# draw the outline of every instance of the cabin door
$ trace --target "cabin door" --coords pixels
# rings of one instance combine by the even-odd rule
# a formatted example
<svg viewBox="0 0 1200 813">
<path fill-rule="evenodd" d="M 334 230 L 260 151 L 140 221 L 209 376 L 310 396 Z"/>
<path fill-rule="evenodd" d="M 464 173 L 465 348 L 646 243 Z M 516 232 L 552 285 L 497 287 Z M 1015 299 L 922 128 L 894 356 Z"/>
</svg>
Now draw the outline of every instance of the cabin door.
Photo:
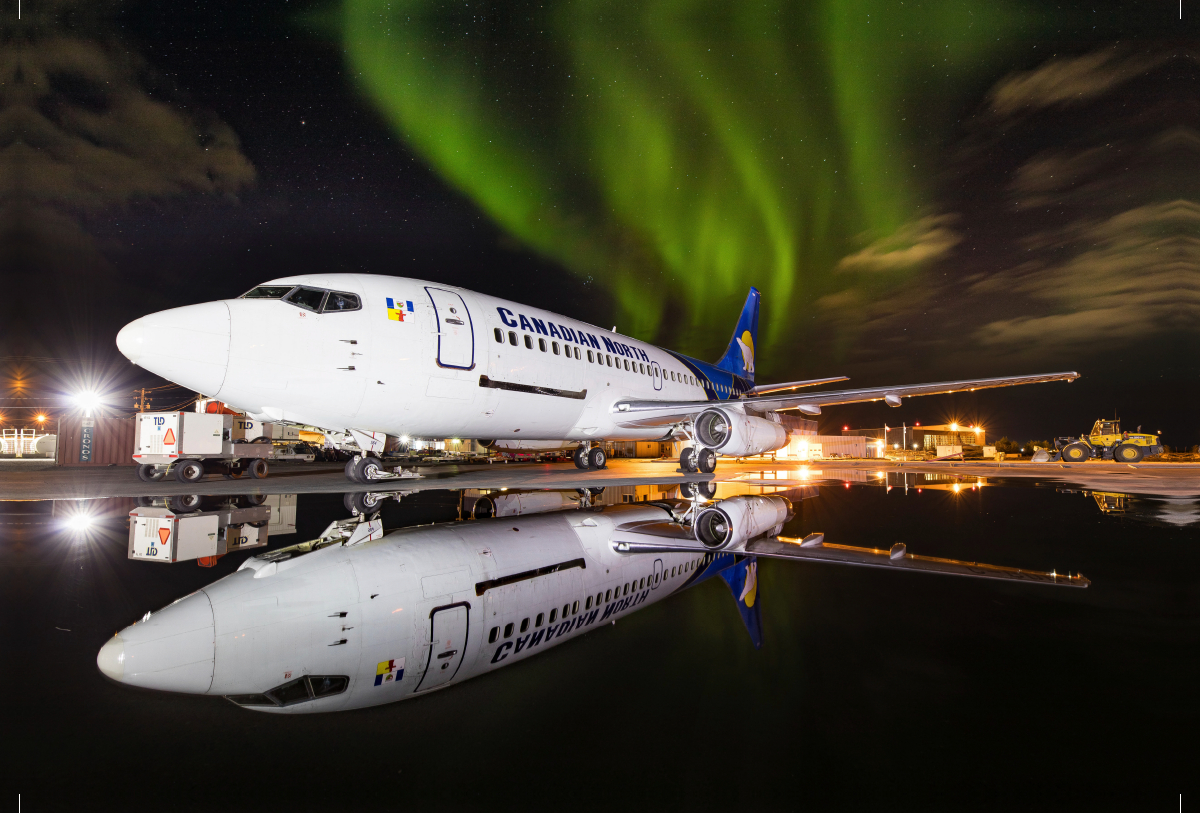
<svg viewBox="0 0 1200 813">
<path fill-rule="evenodd" d="M 655 390 L 662 390 L 662 371 L 657 361 L 652 361 L 651 365 L 653 376 L 653 385 Z"/>
<path fill-rule="evenodd" d="M 470 370 L 475 367 L 475 356 L 473 322 L 466 304 L 460 295 L 452 291 L 427 286 L 426 290 L 431 300 L 436 325 L 437 343 L 437 362 L 440 367 L 452 369 Z"/>
<path fill-rule="evenodd" d="M 429 651 L 425 671 L 416 691 L 424 691 L 446 684 L 454 678 L 463 660 L 467 638 L 469 606 L 466 602 L 433 609 L 431 616 L 431 627 Z"/>
</svg>

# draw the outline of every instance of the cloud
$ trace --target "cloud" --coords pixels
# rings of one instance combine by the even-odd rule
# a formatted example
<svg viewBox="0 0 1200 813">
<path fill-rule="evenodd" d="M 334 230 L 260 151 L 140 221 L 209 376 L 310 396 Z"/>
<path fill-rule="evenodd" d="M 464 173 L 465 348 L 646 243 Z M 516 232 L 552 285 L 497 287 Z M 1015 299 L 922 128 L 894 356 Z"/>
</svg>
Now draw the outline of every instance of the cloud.
<svg viewBox="0 0 1200 813">
<path fill-rule="evenodd" d="M 141 58 L 111 43 L 69 36 L 50 36 L 13 44 L 0 51 L 0 198 L 20 197 L 32 202 L 88 210 L 140 200 L 172 197 L 192 193 L 233 196 L 253 183 L 256 172 L 241 151 L 235 132 L 214 115 L 187 110 L 164 88 Z"/>
<path fill-rule="evenodd" d="M 1106 94 L 1119 85 L 1163 63 L 1169 58 L 1166 54 L 1140 55 L 1128 55 L 1121 49 L 1115 47 L 1076 57 L 1052 59 L 1033 70 L 1011 74 L 999 82 L 989 94 L 990 107 L 996 116 L 1006 117 L 1028 110 L 1081 104 Z"/>
<path fill-rule="evenodd" d="M 875 242 L 860 251 L 841 259 L 837 266 L 838 271 L 884 272 L 911 268 L 942 259 L 961 241 L 961 237 L 949 226 L 957 219 L 953 215 L 930 216 L 907 224 L 893 234 Z"/>
<path fill-rule="evenodd" d="M 1200 204 L 1183 199 L 1170 202 L 1140 206 L 1106 219 L 1034 235 L 1030 243 L 1065 247 L 1068 258 L 1060 263 L 1014 269 L 987 280 L 987 288 L 1022 295 L 1058 312 L 991 321 L 978 330 L 975 337 L 985 345 L 1032 343 L 1066 345 L 1134 339 L 1173 329 L 1193 330 L 1200 319 Z"/>
</svg>

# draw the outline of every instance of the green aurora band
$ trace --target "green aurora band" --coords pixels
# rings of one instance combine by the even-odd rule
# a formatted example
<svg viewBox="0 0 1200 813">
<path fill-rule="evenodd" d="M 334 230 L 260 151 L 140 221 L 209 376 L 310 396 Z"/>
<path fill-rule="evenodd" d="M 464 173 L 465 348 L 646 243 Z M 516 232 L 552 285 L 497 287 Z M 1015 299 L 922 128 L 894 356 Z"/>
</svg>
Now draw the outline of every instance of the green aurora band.
<svg viewBox="0 0 1200 813">
<path fill-rule="evenodd" d="M 671 341 L 691 352 L 714 356 L 728 339 L 724 332 L 751 284 L 764 290 L 763 349 L 778 343 L 821 297 L 857 285 L 879 297 L 902 282 L 912 270 L 861 277 L 834 271 L 840 258 L 928 213 L 934 145 L 1010 49 L 1018 8 L 1002 2 L 831 0 L 808 3 L 667 0 L 639 3 L 596 0 L 508 6 L 416 0 L 344 0 L 340 30 L 350 66 L 360 84 L 402 136 L 434 169 L 519 241 L 612 292 L 621 332 L 649 340 Z M 683 298 L 682 313 L 667 314 L 664 288 Z"/>
</svg>

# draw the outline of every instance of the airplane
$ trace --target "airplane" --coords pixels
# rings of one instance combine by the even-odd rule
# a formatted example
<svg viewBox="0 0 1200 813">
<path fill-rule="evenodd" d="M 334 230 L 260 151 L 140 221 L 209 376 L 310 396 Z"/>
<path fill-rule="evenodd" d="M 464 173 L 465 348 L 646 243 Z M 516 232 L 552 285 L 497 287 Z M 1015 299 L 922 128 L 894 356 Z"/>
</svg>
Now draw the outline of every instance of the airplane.
<svg viewBox="0 0 1200 813">
<path fill-rule="evenodd" d="M 98 651 L 97 666 L 104 675 L 125 685 L 165 691 L 220 696 L 248 709 L 272 713 L 317 713 L 367 707 L 414 698 L 521 661 L 718 575 L 727 583 L 756 649 L 762 645 L 757 563 L 760 558 L 835 563 L 1085 589 L 1091 583 L 1081 575 L 1039 572 L 913 555 L 900 543 L 885 551 L 834 544 L 816 532 L 799 539 L 779 536 L 793 509 L 786 496 L 740 495 L 715 502 L 669 500 L 562 511 L 556 499 L 509 516 L 405 528 L 385 533 L 379 513 L 335 521 L 316 539 L 247 558 L 236 571 L 121 630 Z"/>
<path fill-rule="evenodd" d="M 350 435 L 360 452 L 345 466 L 350 481 L 365 483 L 397 476 L 386 470 L 379 456 L 406 438 L 474 438 L 496 449 L 544 449 L 574 447 L 572 458 L 580 469 L 602 469 L 607 461 L 602 441 L 685 440 L 679 461 L 682 471 L 713 473 L 718 455 L 740 457 L 772 452 L 789 443 L 778 412 L 792 410 L 811 416 L 832 405 L 881 400 L 895 408 L 907 397 L 1079 378 L 1071 372 L 800 393 L 803 388 L 849 380 L 843 376 L 763 385 L 754 383 L 761 292 L 751 288 L 726 351 L 716 363 L 708 363 L 561 315 L 457 287 L 416 279 L 354 274 L 311 274 L 269 280 L 237 298 L 179 307 L 141 317 L 122 328 L 115 340 L 120 351 L 136 364 L 171 381 L 233 405 L 259 420 L 298 423 Z"/>
</svg>

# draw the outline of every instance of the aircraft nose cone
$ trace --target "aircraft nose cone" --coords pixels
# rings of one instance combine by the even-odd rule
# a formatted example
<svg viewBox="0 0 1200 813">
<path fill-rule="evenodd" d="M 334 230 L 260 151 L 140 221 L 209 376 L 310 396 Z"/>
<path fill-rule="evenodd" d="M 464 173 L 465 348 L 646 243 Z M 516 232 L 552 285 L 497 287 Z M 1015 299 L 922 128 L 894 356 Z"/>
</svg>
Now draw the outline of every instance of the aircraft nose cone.
<svg viewBox="0 0 1200 813">
<path fill-rule="evenodd" d="M 122 328 L 117 335 L 116 342 L 119 351 L 136 364 L 142 353 L 145 339 L 144 324 L 143 319 L 139 318 Z"/>
<path fill-rule="evenodd" d="M 101 648 L 97 658 L 97 665 L 101 672 L 113 680 L 121 681 L 124 673 L 124 646 L 120 635 L 116 635 Z"/>
<path fill-rule="evenodd" d="M 97 665 L 104 674 L 125 684 L 158 690 L 191 693 L 206 693 L 211 686 L 215 662 L 215 645 L 214 622 L 211 604 L 206 592 L 198 591 L 124 629 L 103 646 L 97 656 Z"/>
<path fill-rule="evenodd" d="M 230 327 L 229 306 L 219 301 L 176 308 L 147 315 L 128 324 L 119 332 L 116 341 L 119 350 L 134 363 L 171 381 L 209 396 L 217 396 L 224 382 L 229 361 Z"/>
</svg>

